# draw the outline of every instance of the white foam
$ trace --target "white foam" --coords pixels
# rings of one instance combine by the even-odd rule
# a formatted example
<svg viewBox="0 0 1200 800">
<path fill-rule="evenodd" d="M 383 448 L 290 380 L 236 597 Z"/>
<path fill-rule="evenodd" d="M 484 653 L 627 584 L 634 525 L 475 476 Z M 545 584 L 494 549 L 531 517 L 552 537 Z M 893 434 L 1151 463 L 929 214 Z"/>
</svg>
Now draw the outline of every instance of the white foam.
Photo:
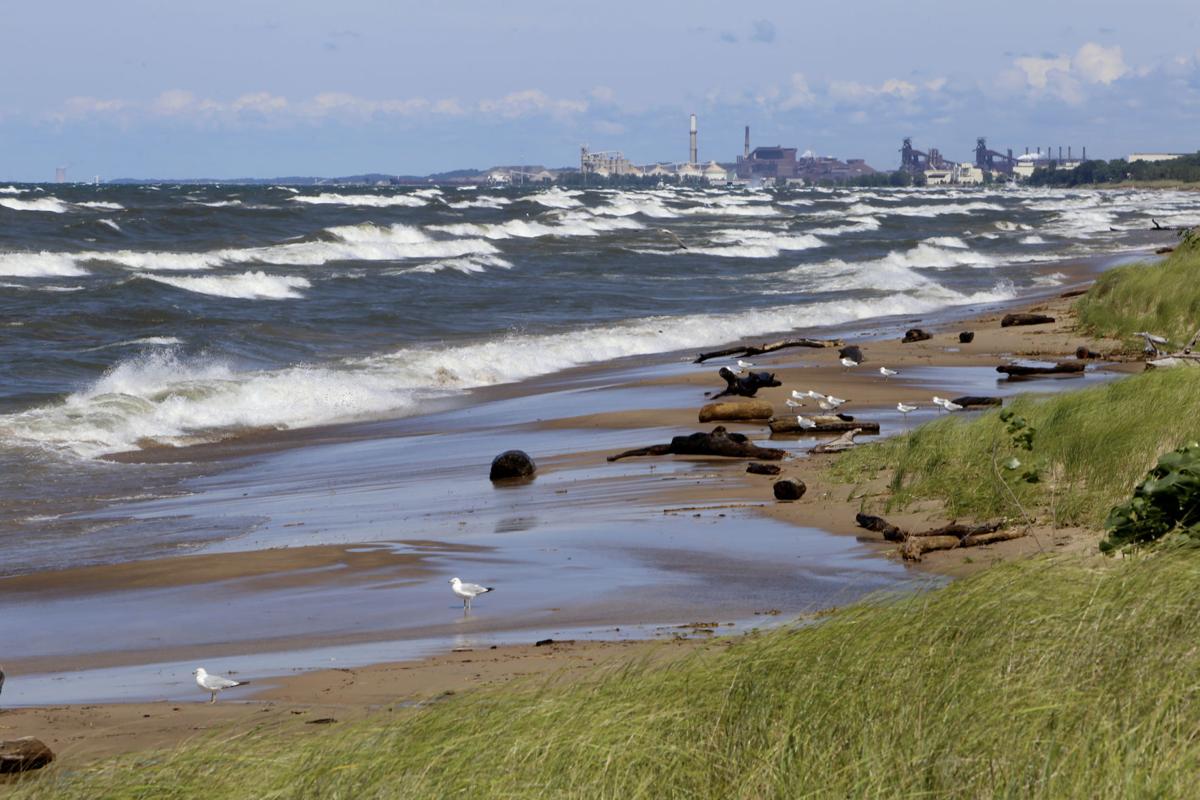
<svg viewBox="0 0 1200 800">
<path fill-rule="evenodd" d="M 848 233 L 867 232 L 877 230 L 881 227 L 880 221 L 873 217 L 868 216 L 864 217 L 846 217 L 847 224 L 832 227 L 816 228 L 808 231 L 813 234 L 824 236 L 836 236 Z"/>
<path fill-rule="evenodd" d="M 262 271 L 248 271 L 240 274 L 232 275 L 185 277 L 173 277 L 154 275 L 143 276 L 151 280 L 200 294 L 240 299 L 268 299 L 272 300 L 293 299 L 304 297 L 298 290 L 311 287 L 311 283 L 303 277 L 269 275 Z"/>
<path fill-rule="evenodd" d="M 1049 287 L 1061 285 L 1068 277 L 1062 272 L 1055 272 L 1049 274 L 1041 275 L 1034 278 L 1032 282 L 1034 286 L 1045 287 Z"/>
<path fill-rule="evenodd" d="M 427 205 L 427 201 L 421 198 L 406 194 L 390 195 L 348 195 L 336 193 L 322 193 L 317 195 L 297 195 L 289 199 L 295 202 L 311 204 L 332 204 L 352 206 L 377 207 L 389 207 L 393 206 L 410 207 L 418 207 Z"/>
<path fill-rule="evenodd" d="M 511 200 L 505 197 L 484 195 L 473 199 L 448 203 L 449 208 L 457 209 L 484 208 L 493 209 L 499 209 L 511 204 Z"/>
<path fill-rule="evenodd" d="M 9 185 L 9 186 L 0 187 L 0 194 L 21 194 L 24 190 L 14 186 Z"/>
<path fill-rule="evenodd" d="M 243 206 L 243 201 L 236 199 L 231 200 L 209 201 L 192 201 L 195 203 L 202 206 L 218 208 L 221 207 L 232 207 Z"/>
<path fill-rule="evenodd" d="M 70 210 L 68 204 L 54 197 L 45 197 L 33 199 L 0 198 L 0 205 L 16 211 L 33 211 L 55 213 L 64 213 Z"/>
<path fill-rule="evenodd" d="M 114 220 L 106 218 L 98 219 L 97 222 L 106 226 L 117 232 L 121 232 L 122 229 L 120 227 Z"/>
<path fill-rule="evenodd" d="M 502 223 L 461 223 L 428 226 L 429 230 L 441 232 L 462 237 L 480 237 L 491 240 L 499 240 L 513 238 L 536 238 L 546 236 L 594 236 L 607 231 L 642 228 L 642 224 L 626 219 L 605 219 L 588 216 L 564 215 L 556 224 L 548 224 L 534 220 L 515 219 Z"/>
<path fill-rule="evenodd" d="M 0 253 L 0 276 L 17 277 L 73 277 L 89 274 L 70 255 L 46 252 L 35 253 Z"/>
<path fill-rule="evenodd" d="M 448 269 L 468 274 L 484 272 L 489 268 L 511 269 L 514 265 L 505 259 L 492 255 L 481 255 L 437 260 L 396 271 L 397 274 L 416 273 L 432 273 Z"/>
<path fill-rule="evenodd" d="M 530 199 L 544 206 L 557 209 L 567 209 L 580 207 L 583 203 L 575 198 L 583 192 L 562 190 L 559 186 L 530 195 Z"/>
<path fill-rule="evenodd" d="M 124 210 L 124 206 L 116 202 L 100 201 L 87 201 L 74 204 L 77 206 L 87 208 L 103 210 Z"/>
<path fill-rule="evenodd" d="M 1032 234 L 1021 238 L 1019 243 L 1026 245 L 1038 245 L 1048 243 L 1040 235 Z"/>
<path fill-rule="evenodd" d="M 940 236 L 938 237 L 931 237 L 923 240 L 923 243 L 937 247 L 941 247 L 955 249 L 968 249 L 968 245 L 960 238 L 951 236 Z"/>
<path fill-rule="evenodd" d="M 796 235 L 778 231 L 743 229 L 730 229 L 717 232 L 712 238 L 722 246 L 708 247 L 689 246 L 687 250 L 677 249 L 669 252 L 676 254 L 697 253 L 722 257 L 747 258 L 775 258 L 785 251 L 800 251 L 824 246 L 824 242 L 816 236 L 809 234 Z"/>
<path fill-rule="evenodd" d="M 608 203 L 591 209 L 592 213 L 605 216 L 624 217 L 640 214 L 647 217 L 658 219 L 678 218 L 679 214 L 668 208 L 659 197 L 643 193 L 630 193 L 618 195 Z"/>
</svg>

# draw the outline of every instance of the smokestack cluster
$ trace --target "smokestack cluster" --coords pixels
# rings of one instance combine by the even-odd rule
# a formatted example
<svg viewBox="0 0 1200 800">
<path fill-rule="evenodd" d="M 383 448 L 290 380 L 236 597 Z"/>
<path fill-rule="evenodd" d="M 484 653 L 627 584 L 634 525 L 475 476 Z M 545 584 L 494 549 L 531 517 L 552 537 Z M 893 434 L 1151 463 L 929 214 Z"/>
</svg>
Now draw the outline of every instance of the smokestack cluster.
<svg viewBox="0 0 1200 800">
<path fill-rule="evenodd" d="M 696 113 L 690 114 L 690 135 L 689 158 L 689 164 L 698 165 L 697 130 L 697 122 Z"/>
</svg>

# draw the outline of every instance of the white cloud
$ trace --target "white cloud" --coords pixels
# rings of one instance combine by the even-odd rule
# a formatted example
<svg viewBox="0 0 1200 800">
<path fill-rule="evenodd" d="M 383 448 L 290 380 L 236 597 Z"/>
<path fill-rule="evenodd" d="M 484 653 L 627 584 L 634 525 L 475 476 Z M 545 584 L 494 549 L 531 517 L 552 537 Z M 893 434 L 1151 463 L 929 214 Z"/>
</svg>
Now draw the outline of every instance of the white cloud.
<svg viewBox="0 0 1200 800">
<path fill-rule="evenodd" d="M 527 89 L 511 93 L 500 98 L 483 100 L 478 103 L 478 110 L 485 114 L 511 119 L 538 114 L 549 114 L 557 116 L 566 116 L 585 112 L 589 106 L 585 101 L 562 100 L 554 100 L 539 89 Z"/>
<path fill-rule="evenodd" d="M 1072 59 L 1072 68 L 1085 80 L 1092 83 L 1110 84 L 1127 73 L 1128 68 L 1124 61 L 1121 47 L 1117 46 L 1106 48 L 1096 43 L 1089 42 L 1083 45 Z"/>
<path fill-rule="evenodd" d="M 816 98 L 803 73 L 792 73 L 790 80 L 790 86 L 786 98 L 780 105 L 780 110 L 789 110 L 808 107 L 813 105 Z"/>
<path fill-rule="evenodd" d="M 286 98 L 263 91 L 254 93 L 247 93 L 235 99 L 231 105 L 232 111 L 237 112 L 249 111 L 265 115 L 280 113 L 286 110 L 289 104 Z"/>
<path fill-rule="evenodd" d="M 1051 72 L 1056 71 L 1065 73 L 1070 70 L 1070 59 L 1066 56 L 1060 56 L 1053 58 L 1031 57 L 1023 57 L 1015 60 L 1016 67 L 1022 71 L 1029 86 L 1038 89 L 1045 89 L 1049 81 Z"/>
</svg>

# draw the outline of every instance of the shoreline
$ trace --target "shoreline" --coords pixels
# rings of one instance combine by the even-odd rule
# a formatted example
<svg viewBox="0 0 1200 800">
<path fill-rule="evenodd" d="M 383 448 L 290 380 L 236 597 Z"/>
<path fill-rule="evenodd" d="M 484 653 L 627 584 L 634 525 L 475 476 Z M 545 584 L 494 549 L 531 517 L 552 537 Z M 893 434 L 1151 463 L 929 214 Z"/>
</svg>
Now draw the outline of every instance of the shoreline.
<svg viewBox="0 0 1200 800">
<path fill-rule="evenodd" d="M 114 750 L 79 748 L 71 758 L 87 758 L 143 749 L 147 744 L 186 739 L 197 726 L 207 730 L 249 719 L 249 714 L 288 708 L 288 716 L 305 716 L 295 709 L 338 708 L 345 719 L 373 710 L 391 693 L 431 691 L 442 684 L 405 683 L 396 672 L 424 674 L 450 663 L 476 663 L 460 654 L 445 653 L 413 660 L 381 661 L 370 666 L 307 671 L 298 675 L 260 679 L 267 689 L 253 689 L 238 713 L 227 713 L 230 697 L 216 704 L 220 712 L 200 712 L 201 717 L 173 710 L 180 724 L 164 722 L 157 712 L 167 707 L 191 708 L 192 702 L 123 703 L 8 709 L 0 717 L 0 727 L 9 727 L 12 718 L 32 716 L 62 742 L 79 741 L 79 730 L 92 726 L 98 713 L 137 730 L 137 719 L 152 719 L 153 734 L 132 733 Z M 900 420 L 887 418 L 885 401 L 924 399 L 956 370 L 987 368 L 1005 354 L 1030 357 L 1060 352 L 1070 335 L 1061 319 L 1052 330 L 1004 329 L 1004 336 L 991 336 L 998 314 L 995 308 L 981 314 L 921 325 L 935 334 L 933 340 L 912 345 L 879 339 L 861 341 L 871 369 L 884 364 L 901 367 L 901 378 L 890 382 L 859 380 L 834 366 L 836 351 L 785 351 L 758 359 L 759 368 L 776 371 L 786 386 L 759 394 L 780 407 L 786 390 L 803 383 L 819 384 L 822 391 L 850 396 L 855 413 L 864 408 L 884 424 L 883 434 L 899 428 Z M 648 494 L 647 505 L 666 505 L 664 516 L 685 516 L 726 509 L 844 537 L 850 535 L 877 559 L 881 549 L 854 527 L 849 506 L 835 497 L 837 490 L 809 483 L 810 492 L 798 503 L 778 504 L 769 498 L 770 478 L 746 475 L 743 462 L 704 463 L 719 478 L 691 491 L 659 487 Z M 184 557 L 200 568 L 188 575 L 198 583 L 236 579 L 303 584 L 305 574 L 350 560 L 350 569 L 337 578 L 350 584 L 377 571 L 402 565 L 412 575 L 437 572 L 417 558 L 407 558 L 375 542 L 348 542 L 339 549 L 331 545 L 240 551 L 235 571 L 223 566 L 220 552 Z M 654 648 L 658 640 L 651 637 L 634 641 L 598 640 L 571 644 L 569 657 L 556 657 L 567 648 L 536 649 L 531 645 L 486 645 L 492 663 L 507 664 L 502 668 L 463 672 L 462 683 L 435 691 L 450 691 L 525 674 L 547 675 L 563 666 L 583 670 L 608 658 Z M 650 431 L 658 427 L 710 429 L 693 421 L 702 399 L 697 391 L 697 406 L 595 413 L 529 423 L 536 430 L 563 428 Z M 140 571 L 143 588 L 179 587 L 170 575 L 175 557 L 99 567 L 84 567 L 68 576 L 76 591 L 128 584 Z M 54 595 L 61 590 L 66 575 L 35 573 L 0 581 L 0 594 L 11 588 L 30 597 Z M 352 700 L 350 694 L 332 705 L 299 699 L 344 693 L 346 672 L 379 676 L 374 701 Z M 713 386 L 706 376 L 712 370 L 684 372 L 628 384 L 628 388 Z M 809 479 L 829 457 L 806 457 L 785 462 L 785 474 Z M 1068 287 L 1060 285 L 1037 300 L 1003 304 L 1000 312 L 1070 304 L 1054 297 Z M 948 332 L 963 326 L 978 328 L 976 342 L 968 348 L 955 347 L 945 340 Z M 931 558 L 918 568 L 922 574 L 961 575 L 948 558 Z M 1084 382 L 1058 379 L 1040 384 L 1018 384 L 1018 390 L 1071 388 Z M 558 460 L 594 462 L 612 449 L 566 454 Z M 791 441 L 803 449 L 821 439 L 771 437 L 772 444 Z M 1008 543 L 973 552 L 1010 555 Z M 730 429 L 761 433 L 763 426 L 732 423 Z M 674 640 L 680 628 L 665 623 L 661 627 Z M 778 622 L 771 609 L 762 610 L 764 620 Z M 751 492 L 762 501 L 737 499 Z M 986 382 L 983 376 L 972 375 L 971 381 Z"/>
</svg>

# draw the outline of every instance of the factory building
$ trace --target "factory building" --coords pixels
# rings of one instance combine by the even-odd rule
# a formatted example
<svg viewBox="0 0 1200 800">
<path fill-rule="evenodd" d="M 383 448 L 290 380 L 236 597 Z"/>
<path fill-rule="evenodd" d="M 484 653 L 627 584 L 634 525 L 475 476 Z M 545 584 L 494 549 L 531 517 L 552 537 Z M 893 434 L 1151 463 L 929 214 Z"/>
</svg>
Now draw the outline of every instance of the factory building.
<svg viewBox="0 0 1200 800">
<path fill-rule="evenodd" d="M 772 147 L 758 147 L 743 156 L 738 157 L 736 165 L 736 174 L 739 179 L 790 179 L 797 176 L 797 148 L 788 148 L 776 145 Z"/>
</svg>

